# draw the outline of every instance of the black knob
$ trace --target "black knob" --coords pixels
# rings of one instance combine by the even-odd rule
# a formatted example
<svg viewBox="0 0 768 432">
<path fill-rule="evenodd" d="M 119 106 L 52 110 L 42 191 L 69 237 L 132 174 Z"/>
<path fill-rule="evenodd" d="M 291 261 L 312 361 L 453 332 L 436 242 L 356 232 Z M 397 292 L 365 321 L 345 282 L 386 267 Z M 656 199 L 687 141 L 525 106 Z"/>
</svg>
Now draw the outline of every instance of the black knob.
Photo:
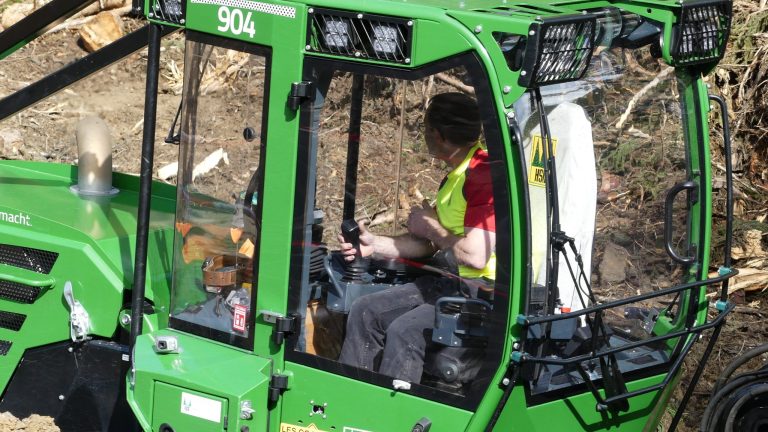
<svg viewBox="0 0 768 432">
<path fill-rule="evenodd" d="M 346 242 L 351 243 L 356 250 L 356 256 L 358 259 L 361 255 L 359 238 L 360 234 L 360 229 L 358 223 L 353 219 L 347 219 L 342 222 L 341 227 L 341 232 L 343 237 Z"/>
<path fill-rule="evenodd" d="M 249 127 L 244 128 L 243 133 L 243 137 L 246 141 L 250 142 L 254 140 L 256 137 L 256 133 L 254 129 L 254 128 L 249 126 Z"/>
</svg>

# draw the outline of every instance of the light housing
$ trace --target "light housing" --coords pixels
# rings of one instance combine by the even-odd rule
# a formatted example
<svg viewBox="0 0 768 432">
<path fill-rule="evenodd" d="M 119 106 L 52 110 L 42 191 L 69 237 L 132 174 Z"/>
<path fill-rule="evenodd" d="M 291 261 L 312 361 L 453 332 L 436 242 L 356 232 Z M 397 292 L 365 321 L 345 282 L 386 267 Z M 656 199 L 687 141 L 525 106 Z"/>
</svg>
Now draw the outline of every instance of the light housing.
<svg viewBox="0 0 768 432">
<path fill-rule="evenodd" d="M 678 22 L 674 27 L 672 44 L 670 53 L 676 66 L 686 66 L 716 62 L 723 57 L 730 31 L 732 12 L 732 1 L 705 1 L 687 2 L 682 4 Z"/>
<path fill-rule="evenodd" d="M 530 26 L 523 64 L 518 83 L 523 86 L 529 88 L 577 80 L 583 76 L 588 68 L 595 45 L 596 33 L 596 16 L 588 13 L 583 14 L 546 18 Z"/>
<path fill-rule="evenodd" d="M 309 15 L 306 47 L 307 51 L 356 58 L 406 64 L 410 64 L 413 20 L 360 13 L 314 8 L 309 8 Z"/>
<path fill-rule="evenodd" d="M 178 0 L 149 0 L 150 8 L 147 14 L 149 18 L 157 21 L 161 21 L 172 24 L 179 25 L 184 24 L 185 12 L 185 2 Z"/>
</svg>

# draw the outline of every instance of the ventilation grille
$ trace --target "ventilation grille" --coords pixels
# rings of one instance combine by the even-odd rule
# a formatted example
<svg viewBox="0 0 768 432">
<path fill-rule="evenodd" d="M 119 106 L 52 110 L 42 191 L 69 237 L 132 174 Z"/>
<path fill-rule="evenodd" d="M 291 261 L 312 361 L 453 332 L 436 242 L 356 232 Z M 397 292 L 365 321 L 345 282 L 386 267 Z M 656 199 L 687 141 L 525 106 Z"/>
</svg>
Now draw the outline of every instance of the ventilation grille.
<svg viewBox="0 0 768 432">
<path fill-rule="evenodd" d="M 9 351 L 12 345 L 12 342 L 3 340 L 0 340 L 0 356 L 6 356 Z"/>
<path fill-rule="evenodd" d="M 0 244 L 0 263 L 33 271 L 38 273 L 49 274 L 58 257 L 58 253 L 23 247 L 4 244 Z"/>
<path fill-rule="evenodd" d="M 402 19 L 366 14 L 324 10 L 316 8 L 309 8 L 310 23 L 307 36 L 307 51 L 364 59 L 404 64 L 410 64 L 413 20 Z"/>
<path fill-rule="evenodd" d="M 19 283 L 4 280 L 0 280 L 0 298 L 17 302 L 30 304 L 35 302 L 39 298 L 42 288 Z"/>
<path fill-rule="evenodd" d="M 703 4 L 699 3 L 691 5 L 683 4 L 679 23 L 676 27 L 675 41 L 673 48 L 673 57 L 677 65 L 693 65 L 718 60 L 723 56 L 728 38 L 731 21 L 731 2 L 721 2 L 709 3 Z"/>
<path fill-rule="evenodd" d="M 4 311 L 0 311 L 0 328 L 8 329 L 14 331 L 19 331 L 24 323 L 27 315 Z"/>
</svg>

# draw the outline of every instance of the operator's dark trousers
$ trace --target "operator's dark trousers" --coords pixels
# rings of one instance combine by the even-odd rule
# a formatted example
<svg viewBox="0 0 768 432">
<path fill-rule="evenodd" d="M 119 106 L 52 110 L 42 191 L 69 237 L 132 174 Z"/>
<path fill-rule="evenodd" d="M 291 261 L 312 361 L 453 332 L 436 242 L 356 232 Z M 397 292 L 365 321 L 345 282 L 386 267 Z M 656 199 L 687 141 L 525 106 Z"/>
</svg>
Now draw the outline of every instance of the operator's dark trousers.
<svg viewBox="0 0 768 432">
<path fill-rule="evenodd" d="M 420 383 L 427 344 L 430 339 L 436 313 L 434 304 L 439 297 L 459 295 L 460 286 L 465 289 L 465 285 L 454 279 L 425 276 L 410 283 L 358 298 L 352 305 L 347 323 L 346 334 L 339 361 L 352 366 L 374 371 L 378 370 L 382 374 L 413 383 Z"/>
</svg>

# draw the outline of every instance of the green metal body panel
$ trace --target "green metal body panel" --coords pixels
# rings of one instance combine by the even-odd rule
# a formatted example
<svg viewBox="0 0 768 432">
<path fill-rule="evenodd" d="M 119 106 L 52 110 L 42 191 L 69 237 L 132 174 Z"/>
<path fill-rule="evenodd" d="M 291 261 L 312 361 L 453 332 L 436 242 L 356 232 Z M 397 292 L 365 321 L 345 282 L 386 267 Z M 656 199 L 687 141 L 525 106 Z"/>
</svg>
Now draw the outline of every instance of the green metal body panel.
<svg viewBox="0 0 768 432">
<path fill-rule="evenodd" d="M 127 378 L 127 398 L 143 429 L 156 431 L 166 423 L 181 431 L 213 431 L 236 430 L 293 432 L 300 429 L 327 431 L 378 431 L 409 430 L 421 417 L 429 416 L 433 431 L 484 431 L 504 393 L 502 386 L 491 384 L 474 412 L 284 360 L 284 346 L 273 342 L 274 325 L 258 313 L 252 326 L 254 347 L 248 351 L 168 328 L 176 188 L 155 183 L 149 234 L 147 297 L 155 306 L 155 314 L 145 315 L 144 334 L 138 337 L 133 354 L 134 370 Z M 189 0 L 183 25 L 186 29 L 268 48 L 271 68 L 264 159 L 264 191 L 259 198 L 264 209 L 260 224 L 256 310 L 288 314 L 294 210 L 299 154 L 299 115 L 285 103 L 292 85 L 303 80 L 305 60 L 310 57 L 337 58 L 329 54 L 314 53 L 306 46 L 308 21 L 313 7 L 405 18 L 412 22 L 412 51 L 406 65 L 343 57 L 373 67 L 413 69 L 466 52 L 474 53 L 486 74 L 504 147 L 509 193 L 509 228 L 512 233 L 529 231 L 523 198 L 528 184 L 522 158 L 508 127 L 513 105 L 527 90 L 518 84 L 521 72 L 510 69 L 495 37 L 500 33 L 525 35 L 541 17 L 567 16 L 612 5 L 663 24 L 662 59 L 673 65 L 669 42 L 681 3 L 668 0 L 632 2 L 597 1 L 548 3 L 543 0 L 514 6 L 497 0 L 443 1 L 390 1 L 322 0 L 310 3 L 282 1 L 227 3 L 227 7 L 241 9 L 253 21 L 255 33 L 223 31 L 218 18 L 220 1 Z M 113 198 L 82 198 L 69 190 L 77 179 L 77 169 L 71 166 L 7 161 L 0 165 L 0 184 L 3 243 L 58 252 L 59 258 L 51 273 L 46 275 L 0 264 L 0 279 L 45 288 L 33 306 L 0 299 L 0 310 L 24 314 L 28 317 L 20 332 L 0 328 L 0 340 L 13 342 L 9 352 L 0 358 L 0 387 L 5 386 L 26 349 L 69 339 L 69 311 L 61 293 L 65 282 L 72 281 L 75 296 L 90 313 L 93 337 L 113 338 L 133 279 L 138 178 L 115 174 L 113 185 L 122 191 Z M 666 389 L 631 398 L 629 413 L 598 413 L 594 396 L 586 391 L 533 406 L 523 384 L 516 386 L 494 429 L 500 431 L 601 430 L 654 431 L 678 377 Z M 707 91 L 702 81 L 679 69 L 680 95 L 686 103 L 684 130 L 689 142 L 689 178 L 707 186 L 690 209 L 687 231 L 700 252 L 700 262 L 687 277 L 688 281 L 705 279 L 709 260 L 712 203 L 711 199 Z M 514 344 L 522 338 L 523 328 L 512 319 L 526 311 L 525 293 L 529 262 L 525 235 L 512 235 L 509 247 L 510 294 L 507 305 L 509 318 L 501 358 L 491 382 L 502 382 Z M 289 375 L 288 387 L 276 403 L 267 402 L 272 374 Z M 695 305 L 699 323 L 706 321 L 707 303 L 701 287 L 696 305 L 683 301 L 678 317 Z M 158 353 L 154 346 L 159 337 L 175 337 L 181 349 L 176 353 Z M 627 382 L 630 392 L 659 383 L 665 377 L 664 373 Z M 683 328 L 684 320 L 661 318 L 654 329 L 663 333 Z M 241 415 L 244 400 L 254 409 L 250 419 Z M 257 8 L 248 13 L 246 4 Z"/>
<path fill-rule="evenodd" d="M 513 394 L 495 429 L 499 431 L 533 431 L 578 430 L 588 431 L 603 430 L 638 431 L 649 430 L 655 430 L 655 424 L 651 422 L 650 415 L 658 403 L 663 403 L 667 400 L 660 401 L 657 392 L 632 398 L 631 403 L 631 410 L 627 413 L 614 414 L 597 412 L 595 408 L 595 399 L 591 394 L 586 393 L 540 405 L 523 409 L 526 403 L 522 388 L 518 388 Z M 659 382 L 662 377 L 654 377 L 633 382 L 627 386 L 630 390 L 648 386 Z"/>
<path fill-rule="evenodd" d="M 405 17 L 413 20 L 413 48 L 408 65 L 395 65 L 367 60 L 359 62 L 398 68 L 414 68 L 467 51 L 475 52 L 485 68 L 497 104 L 496 109 L 504 141 L 512 142 L 505 122 L 511 106 L 526 90 L 518 85 L 519 72 L 510 70 L 494 38 L 494 32 L 525 34 L 538 15 L 569 15 L 581 10 L 615 6 L 664 24 L 664 40 L 669 42 L 678 4 L 672 1 L 615 3 L 602 1 L 594 2 L 530 3 L 504 14 L 488 13 L 489 9 L 510 6 L 496 1 L 443 2 L 426 0 L 406 3 L 390 1 L 370 1 L 363 4 L 351 1 L 320 1 L 310 4 L 277 1 L 270 4 L 293 9 L 293 17 L 254 12 L 255 35 L 220 32 L 217 18 L 218 4 L 188 3 L 185 28 L 271 48 L 272 61 L 266 155 L 263 227 L 259 248 L 270 253 L 260 255 L 257 309 L 287 313 L 291 230 L 290 222 L 294 213 L 291 191 L 295 190 L 298 126 L 297 114 L 286 107 L 285 96 L 292 83 L 301 81 L 304 56 L 334 57 L 330 55 L 312 53 L 305 49 L 307 19 L 311 7 Z M 318 430 L 361 430 L 370 431 L 406 430 L 427 413 L 433 422 L 432 431 L 483 431 L 503 393 L 501 388 L 491 385 L 475 413 L 436 403 L 283 360 L 283 347 L 272 343 L 273 326 L 257 317 L 254 328 L 255 344 L 252 354 L 175 332 L 161 331 L 140 338 L 137 344 L 137 373 L 129 398 L 144 427 L 159 425 L 147 415 L 158 411 L 152 400 L 153 383 L 163 382 L 218 397 L 228 396 L 230 419 L 245 394 L 256 389 L 269 372 L 257 362 L 271 362 L 274 372 L 291 375 L 290 386 L 270 413 L 269 431 L 281 430 L 280 423 L 308 427 L 313 424 Z M 594 397 L 587 392 L 528 408 L 523 386 L 515 388 L 495 430 L 513 431 L 582 430 L 654 430 L 672 389 L 631 398 L 631 412 L 616 415 L 597 412 Z M 518 150 L 510 144 L 504 148 L 510 184 L 510 219 L 516 231 L 526 231 L 522 191 L 527 187 Z M 511 293 L 522 293 L 526 274 L 524 236 L 514 236 L 511 246 Z M 710 190 L 691 211 L 690 232 L 703 232 L 702 246 L 709 243 Z M 219 367 L 229 361 L 255 362 L 244 388 L 221 377 Z M 158 355 L 151 350 L 153 336 L 175 334 L 185 349 L 181 354 Z M 702 151 L 707 154 L 706 112 L 687 112 L 689 133 L 704 135 Z M 508 358 L 522 328 L 510 321 L 503 357 Z M 691 170 L 709 179 L 708 155 L 699 167 L 698 150 L 693 149 Z M 524 295 L 511 295 L 508 303 L 510 318 L 524 312 Z M 630 391 L 660 383 L 664 374 L 627 383 Z M 694 88 L 704 89 L 701 80 L 689 80 L 683 95 L 690 99 Z M 313 404 L 328 406 L 323 416 L 310 415 Z M 499 382 L 503 377 L 506 365 L 501 364 L 492 381 Z M 672 64 L 668 43 L 663 44 L 663 58 Z M 706 302 L 702 301 L 698 321 L 705 320 Z M 681 327 L 681 322 L 668 322 L 665 331 Z M 168 411 L 179 411 L 172 403 Z M 250 430 L 263 430 L 252 425 Z M 227 360 L 220 360 L 227 351 Z"/>
<path fill-rule="evenodd" d="M 203 431 L 238 430 L 245 425 L 252 430 L 266 430 L 268 418 L 267 405 L 267 390 L 272 369 L 272 362 L 262 357 L 221 344 L 170 330 L 162 330 L 139 338 L 134 352 L 136 372 L 127 378 L 132 391 L 128 392 L 128 401 L 134 410 L 141 426 L 147 430 L 157 430 L 161 423 L 170 423 L 178 430 Z M 221 415 L 218 421 L 207 419 L 185 412 L 182 402 L 182 392 L 221 402 Z M 159 354 L 154 351 L 154 341 L 160 336 L 174 336 L 178 339 L 181 352 L 174 354 Z M 240 419 L 240 402 L 244 400 L 250 400 L 254 410 L 253 417 L 248 420 Z"/>
<path fill-rule="evenodd" d="M 26 320 L 18 332 L 7 329 L 0 330 L 0 339 L 13 342 L 6 356 L 0 357 L 0 387 L 5 387 L 26 349 L 70 339 L 69 308 L 61 293 L 65 282 L 72 281 L 74 296 L 90 314 L 92 336 L 110 338 L 116 333 L 118 313 L 125 303 L 124 290 L 130 289 L 132 279 L 138 178 L 119 174 L 114 175 L 114 185 L 121 193 L 108 198 L 83 198 L 71 191 L 70 186 L 77 183 L 77 170 L 74 166 L 32 162 L 6 161 L 0 166 L 0 192 L 4 196 L 0 212 L 11 215 L 24 215 L 22 223 L 0 223 L 3 244 L 39 249 L 59 253 L 58 258 L 49 275 L 7 265 L 0 265 L 0 279 L 44 288 L 32 305 L 0 298 L 0 310 L 26 315 Z M 173 219 L 175 210 L 173 188 L 161 185 L 156 191 L 152 212 L 148 266 L 148 298 L 158 306 L 156 314 L 146 316 L 147 323 L 153 327 L 164 327 L 167 322 L 168 285 Z"/>
</svg>

